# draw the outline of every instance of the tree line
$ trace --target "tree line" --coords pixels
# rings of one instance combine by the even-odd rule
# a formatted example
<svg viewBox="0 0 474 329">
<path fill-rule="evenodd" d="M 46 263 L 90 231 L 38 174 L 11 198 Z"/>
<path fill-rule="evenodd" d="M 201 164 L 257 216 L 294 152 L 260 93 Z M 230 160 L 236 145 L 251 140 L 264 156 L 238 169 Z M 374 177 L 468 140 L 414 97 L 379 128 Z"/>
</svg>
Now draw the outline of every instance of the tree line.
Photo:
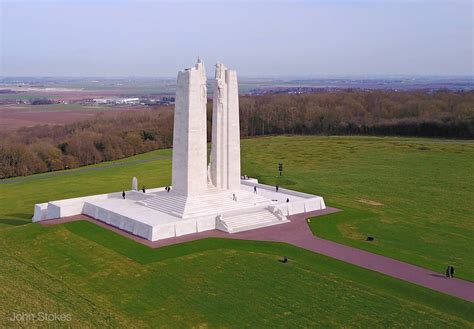
<svg viewBox="0 0 474 329">
<path fill-rule="evenodd" d="M 412 136 L 472 139 L 474 135 L 474 91 L 468 92 L 439 91 L 434 92 L 356 91 L 343 91 L 294 95 L 282 94 L 268 94 L 260 96 L 240 96 L 240 125 L 242 138 L 267 135 L 284 134 L 362 135 Z M 165 106 L 154 110 L 128 111 L 113 115 L 99 114 L 94 118 L 62 126 L 46 125 L 19 129 L 14 132 L 0 133 L 0 178 L 4 178 L 78 167 L 123 158 L 157 149 L 172 147 L 173 121 L 173 107 Z M 211 134 L 212 100 L 208 104 L 208 140 Z"/>
</svg>

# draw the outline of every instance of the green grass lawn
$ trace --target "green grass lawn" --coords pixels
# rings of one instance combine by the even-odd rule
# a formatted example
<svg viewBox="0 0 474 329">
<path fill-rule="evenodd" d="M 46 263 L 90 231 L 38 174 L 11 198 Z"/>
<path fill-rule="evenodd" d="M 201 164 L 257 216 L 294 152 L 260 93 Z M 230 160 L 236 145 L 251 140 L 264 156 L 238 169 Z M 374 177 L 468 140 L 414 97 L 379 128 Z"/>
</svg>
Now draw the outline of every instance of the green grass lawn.
<svg viewBox="0 0 474 329">
<path fill-rule="evenodd" d="M 0 250 L 2 254 L 0 297 L 0 326 L 11 324 L 8 319 L 12 312 L 39 312 L 71 314 L 72 322 L 66 325 L 85 326 L 226 327 L 272 328 L 323 327 L 429 327 L 433 328 L 458 327 L 472 327 L 474 320 L 473 304 L 405 282 L 363 269 L 285 244 L 217 239 L 210 239 L 157 249 L 151 249 L 88 222 L 75 222 L 46 228 L 36 225 L 27 225 L 0 232 Z M 291 259 L 287 265 L 278 261 L 283 253 Z"/>
<path fill-rule="evenodd" d="M 243 171 L 252 176 L 257 177 L 263 182 L 282 186 L 324 196 L 327 205 L 342 208 L 344 212 L 311 220 L 312 231 L 318 236 L 401 260 L 441 272 L 450 264 L 455 266 L 459 277 L 474 281 L 474 143 L 470 141 L 458 141 L 399 138 L 349 137 L 274 137 L 243 141 Z M 284 173 L 281 179 L 276 176 L 278 160 L 284 163 Z M 375 236 L 375 242 L 363 241 L 370 234 Z"/>
<path fill-rule="evenodd" d="M 149 188 L 171 184 L 171 150 L 161 150 L 118 161 L 75 170 L 10 179 L 0 185 L 0 327 L 13 324 L 7 320 L 13 312 L 72 313 L 72 326 L 121 326 L 211 327 L 313 327 L 317 325 L 327 327 L 474 327 L 473 304 L 284 244 L 210 239 L 153 250 L 86 222 L 77 222 L 47 228 L 30 223 L 34 204 L 51 200 L 130 189 L 132 175 Z M 448 263 L 455 265 L 459 276 L 474 281 L 474 262 L 472 254 L 474 180 L 473 176 L 474 144 L 470 142 L 415 139 L 347 137 L 269 137 L 242 141 L 242 172 L 265 182 L 324 196 L 328 205 L 339 207 L 345 211 L 311 220 L 311 229 L 319 236 L 382 254 L 442 272 Z M 280 160 L 284 165 L 283 178 L 277 177 L 277 165 Z M 290 257 L 290 264 L 281 264 L 277 258 L 284 254 Z M 376 239 L 372 244 L 364 241 L 366 234 L 373 234 Z"/>
</svg>

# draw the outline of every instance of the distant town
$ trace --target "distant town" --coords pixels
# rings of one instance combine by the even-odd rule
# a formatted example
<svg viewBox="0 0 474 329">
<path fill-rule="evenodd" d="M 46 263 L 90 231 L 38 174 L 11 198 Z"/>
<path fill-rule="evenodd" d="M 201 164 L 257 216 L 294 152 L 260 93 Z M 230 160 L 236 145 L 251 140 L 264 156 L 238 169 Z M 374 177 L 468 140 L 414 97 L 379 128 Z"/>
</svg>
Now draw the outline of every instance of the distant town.
<svg viewBox="0 0 474 329">
<path fill-rule="evenodd" d="M 174 104 L 175 82 L 168 78 L 86 78 L 22 77 L 0 77 L 0 104 L 48 105 L 55 104 L 75 104 L 89 106 L 162 106 Z M 474 90 L 473 78 L 469 76 L 460 77 L 389 77 L 319 78 L 304 79 L 300 78 L 242 78 L 239 88 L 239 94 L 244 95 L 286 94 L 293 95 L 315 93 L 322 93 L 356 90 L 360 91 L 381 90 L 398 92 L 403 91 L 417 91 L 432 92 L 441 90 L 460 91 L 467 91 Z M 212 98 L 212 83 L 208 83 L 208 95 Z"/>
<path fill-rule="evenodd" d="M 157 98 L 141 97 L 123 98 L 119 97 L 115 98 L 98 98 L 90 100 L 85 100 L 80 103 L 86 104 L 89 103 L 111 105 L 170 105 L 175 103 L 175 97 L 171 97 L 165 96 L 166 97 Z"/>
</svg>

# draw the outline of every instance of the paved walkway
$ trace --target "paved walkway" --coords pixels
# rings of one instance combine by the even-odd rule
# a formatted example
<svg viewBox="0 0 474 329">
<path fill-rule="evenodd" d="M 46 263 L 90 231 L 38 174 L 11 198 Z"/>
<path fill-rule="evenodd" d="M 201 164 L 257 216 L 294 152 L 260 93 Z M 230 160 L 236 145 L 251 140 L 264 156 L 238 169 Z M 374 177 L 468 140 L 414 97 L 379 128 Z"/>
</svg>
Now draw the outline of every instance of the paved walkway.
<svg viewBox="0 0 474 329">
<path fill-rule="evenodd" d="M 193 234 L 152 242 L 128 233 L 99 221 L 83 215 L 60 219 L 41 222 L 45 226 L 80 220 L 86 220 L 101 226 L 153 248 L 176 244 L 210 237 L 229 238 L 233 239 L 254 240 L 284 242 L 355 265 L 407 281 L 472 302 L 474 302 L 474 283 L 458 279 L 447 279 L 442 273 L 438 273 L 416 266 L 379 255 L 316 237 L 311 232 L 306 221 L 307 217 L 319 216 L 339 211 L 338 209 L 328 207 L 324 210 L 290 216 L 291 223 L 231 234 L 215 230 Z"/>
</svg>

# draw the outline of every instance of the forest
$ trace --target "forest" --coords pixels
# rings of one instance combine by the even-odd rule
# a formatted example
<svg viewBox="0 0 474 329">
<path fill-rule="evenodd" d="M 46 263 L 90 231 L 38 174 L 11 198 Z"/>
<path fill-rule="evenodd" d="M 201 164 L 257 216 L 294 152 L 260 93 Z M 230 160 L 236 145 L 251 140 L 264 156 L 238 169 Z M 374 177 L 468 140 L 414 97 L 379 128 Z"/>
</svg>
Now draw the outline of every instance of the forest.
<svg viewBox="0 0 474 329">
<path fill-rule="evenodd" d="M 293 95 L 287 94 L 269 94 L 258 96 L 240 96 L 240 126 L 242 138 L 268 135 L 287 134 L 403 136 L 469 139 L 474 138 L 474 91 L 465 92 L 443 91 L 430 92 L 426 91 L 417 91 L 413 92 L 344 90 L 340 91 Z M 5 178 L 79 167 L 122 158 L 157 149 L 172 147 L 173 131 L 173 106 L 164 106 L 154 110 L 127 111 L 113 116 L 99 114 L 94 118 L 62 126 L 45 125 L 19 129 L 13 132 L 0 132 L 0 178 Z M 208 101 L 208 139 L 210 139 L 212 100 Z"/>
</svg>

